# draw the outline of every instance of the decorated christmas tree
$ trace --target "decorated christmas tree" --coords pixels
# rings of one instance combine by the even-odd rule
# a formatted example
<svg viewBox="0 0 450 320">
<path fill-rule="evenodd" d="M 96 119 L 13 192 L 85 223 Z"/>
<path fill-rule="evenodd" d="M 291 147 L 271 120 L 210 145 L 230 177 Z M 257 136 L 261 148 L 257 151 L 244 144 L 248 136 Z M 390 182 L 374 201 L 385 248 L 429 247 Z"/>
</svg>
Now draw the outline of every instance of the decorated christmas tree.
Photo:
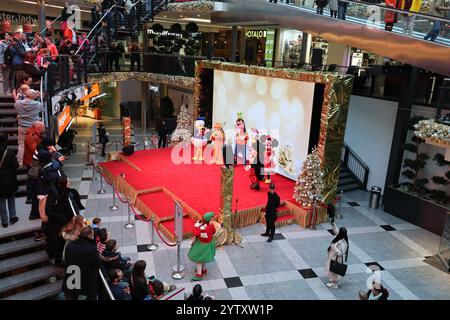
<svg viewBox="0 0 450 320">
<path fill-rule="evenodd" d="M 176 142 L 183 141 L 190 141 L 192 134 L 193 127 L 192 114 L 189 105 L 187 101 L 183 101 L 183 105 L 181 107 L 180 112 L 177 118 L 177 126 L 174 132 L 172 133 L 171 140 Z"/>
<path fill-rule="evenodd" d="M 316 148 L 308 155 L 302 166 L 302 170 L 298 178 L 294 191 L 294 199 L 298 202 L 305 206 L 311 206 L 317 202 L 322 201 L 323 182 L 322 178 L 323 174 L 321 170 L 321 162 Z"/>
</svg>

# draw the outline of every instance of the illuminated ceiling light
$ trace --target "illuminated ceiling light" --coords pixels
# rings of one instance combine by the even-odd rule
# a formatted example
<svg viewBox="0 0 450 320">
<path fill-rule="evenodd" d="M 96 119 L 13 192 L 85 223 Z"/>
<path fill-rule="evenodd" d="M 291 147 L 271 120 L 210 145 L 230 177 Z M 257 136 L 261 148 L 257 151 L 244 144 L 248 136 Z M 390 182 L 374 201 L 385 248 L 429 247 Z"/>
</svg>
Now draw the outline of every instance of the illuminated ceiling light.
<svg viewBox="0 0 450 320">
<path fill-rule="evenodd" d="M 198 22 L 211 23 L 211 20 L 210 19 L 206 19 L 192 18 L 184 18 L 181 20 L 186 21 L 193 21 Z"/>
</svg>

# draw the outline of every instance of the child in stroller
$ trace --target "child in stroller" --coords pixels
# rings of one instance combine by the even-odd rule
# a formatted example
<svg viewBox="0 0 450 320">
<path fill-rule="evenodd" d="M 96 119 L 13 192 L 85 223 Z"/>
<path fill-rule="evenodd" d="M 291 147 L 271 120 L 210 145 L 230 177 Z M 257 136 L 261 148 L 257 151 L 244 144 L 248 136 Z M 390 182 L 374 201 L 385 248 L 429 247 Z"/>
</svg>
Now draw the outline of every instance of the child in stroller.
<svg viewBox="0 0 450 320">
<path fill-rule="evenodd" d="M 74 130 L 69 128 L 69 129 L 65 130 L 60 136 L 57 143 L 61 148 L 61 153 L 66 156 L 70 156 L 71 153 L 75 153 L 76 151 L 76 144 L 72 143 L 75 137 L 78 133 Z"/>
</svg>

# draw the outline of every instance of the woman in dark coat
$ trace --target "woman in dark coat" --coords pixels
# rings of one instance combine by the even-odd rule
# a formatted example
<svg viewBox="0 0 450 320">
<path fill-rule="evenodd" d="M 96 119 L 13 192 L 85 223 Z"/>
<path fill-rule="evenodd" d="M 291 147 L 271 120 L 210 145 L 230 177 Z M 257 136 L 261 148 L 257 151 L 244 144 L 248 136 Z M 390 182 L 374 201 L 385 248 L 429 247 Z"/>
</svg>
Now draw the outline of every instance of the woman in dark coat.
<svg viewBox="0 0 450 320">
<path fill-rule="evenodd" d="M 108 134 L 103 124 L 100 124 L 98 129 L 99 143 L 102 144 L 102 149 L 101 156 L 104 157 L 106 156 L 106 152 L 105 151 L 106 145 L 109 141 Z"/>
<path fill-rule="evenodd" d="M 150 292 L 148 283 L 145 275 L 146 263 L 144 260 L 139 260 L 134 264 L 132 274 L 130 278 L 131 290 L 131 294 L 132 300 L 137 301 L 142 301 L 150 296 Z"/>
<path fill-rule="evenodd" d="M 55 258 L 55 265 L 62 265 L 62 257 L 65 241 L 61 235 L 61 230 L 73 217 L 77 215 L 76 209 L 76 205 L 70 198 L 70 191 L 68 183 L 68 178 L 65 176 L 61 176 L 58 180 L 57 188 L 58 192 L 49 192 L 46 203 L 45 212 L 48 218 L 48 221 L 43 229 L 47 239 L 46 250 L 50 257 Z"/>
<path fill-rule="evenodd" d="M 16 216 L 15 203 L 15 193 L 18 189 L 18 185 L 16 171 L 19 166 L 17 159 L 13 151 L 9 150 L 7 147 L 8 135 L 1 133 L 0 136 L 0 207 L 1 223 L 4 228 L 8 227 L 8 215 L 6 206 L 6 202 L 8 203 L 9 221 L 12 225 L 19 220 Z"/>
</svg>

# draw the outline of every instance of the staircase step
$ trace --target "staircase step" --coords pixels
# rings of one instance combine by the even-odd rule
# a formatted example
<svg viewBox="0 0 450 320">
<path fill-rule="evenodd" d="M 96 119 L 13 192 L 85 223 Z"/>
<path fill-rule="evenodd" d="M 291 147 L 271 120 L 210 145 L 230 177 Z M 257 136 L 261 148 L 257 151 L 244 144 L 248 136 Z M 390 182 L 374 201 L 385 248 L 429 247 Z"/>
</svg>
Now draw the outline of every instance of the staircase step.
<svg viewBox="0 0 450 320">
<path fill-rule="evenodd" d="M 2 116 L 6 116 L 17 115 L 17 111 L 14 109 L 0 109 L 0 115 Z"/>
<path fill-rule="evenodd" d="M 171 198 L 165 193 L 161 191 L 145 194 L 140 196 L 139 199 L 145 203 L 154 214 L 159 218 L 155 219 L 158 221 L 173 220 L 174 216 L 173 199 Z"/>
<path fill-rule="evenodd" d="M 35 248 L 43 246 L 46 243 L 43 241 L 35 241 L 33 237 L 29 237 L 31 238 L 26 238 L 21 240 L 13 241 L 0 244 L 0 256 L 2 256 L 16 252 L 18 252 L 24 250 Z"/>
<path fill-rule="evenodd" d="M 15 126 L 17 131 L 17 119 L 12 117 L 4 117 L 0 119 L 0 125 L 4 127 L 4 126 L 8 125 L 9 126 Z"/>
<path fill-rule="evenodd" d="M 10 135 L 9 137 L 8 135 L 8 140 L 7 142 L 9 145 L 14 144 L 18 144 L 18 136 L 16 135 Z"/>
<path fill-rule="evenodd" d="M 10 126 L 6 127 L 0 127 L 0 133 L 13 134 L 17 134 L 18 132 L 18 128 L 13 126 Z"/>
<path fill-rule="evenodd" d="M 41 229 L 41 224 L 40 220 L 35 220 L 37 221 L 28 226 L 21 229 L 13 229 L 11 228 L 3 229 L 1 233 L 0 234 L 0 241 L 3 242 L 7 241 L 11 241 L 11 238 L 24 238 L 25 236 L 30 237 L 37 231 Z"/>
<path fill-rule="evenodd" d="M 19 184 L 24 183 L 26 183 L 27 179 L 27 174 L 17 174 L 17 180 Z"/>
<path fill-rule="evenodd" d="M 42 280 L 44 280 L 57 275 L 60 271 L 52 265 L 47 266 L 29 271 L 12 276 L 0 279 L 0 293 L 3 293 L 9 291 L 32 284 Z"/>
<path fill-rule="evenodd" d="M 46 261 L 50 259 L 45 251 L 40 251 L 16 257 L 3 260 L 0 261 L 0 274 L 11 271 L 17 269 L 34 265 L 35 265 Z"/>
<path fill-rule="evenodd" d="M 41 300 L 52 297 L 56 295 L 61 292 L 63 280 L 61 280 L 51 283 L 29 290 L 7 297 L 1 300 Z"/>
<path fill-rule="evenodd" d="M 17 192 L 16 190 L 15 196 L 16 198 L 21 197 L 25 197 L 27 195 L 26 188 L 26 184 L 22 185 L 19 185 L 18 190 Z"/>
<path fill-rule="evenodd" d="M 359 182 L 352 177 L 348 177 L 340 179 L 339 180 L 338 184 L 339 186 L 343 185 L 354 184 L 352 183 L 358 184 Z"/>
<path fill-rule="evenodd" d="M 14 107 L 14 101 L 10 102 L 0 102 L 0 108 L 11 109 L 15 108 Z"/>
<path fill-rule="evenodd" d="M 362 189 L 362 187 L 358 184 L 351 184 L 347 185 L 339 186 L 337 190 L 339 192 L 343 191 L 344 192 L 348 192 L 350 191 Z"/>
</svg>

